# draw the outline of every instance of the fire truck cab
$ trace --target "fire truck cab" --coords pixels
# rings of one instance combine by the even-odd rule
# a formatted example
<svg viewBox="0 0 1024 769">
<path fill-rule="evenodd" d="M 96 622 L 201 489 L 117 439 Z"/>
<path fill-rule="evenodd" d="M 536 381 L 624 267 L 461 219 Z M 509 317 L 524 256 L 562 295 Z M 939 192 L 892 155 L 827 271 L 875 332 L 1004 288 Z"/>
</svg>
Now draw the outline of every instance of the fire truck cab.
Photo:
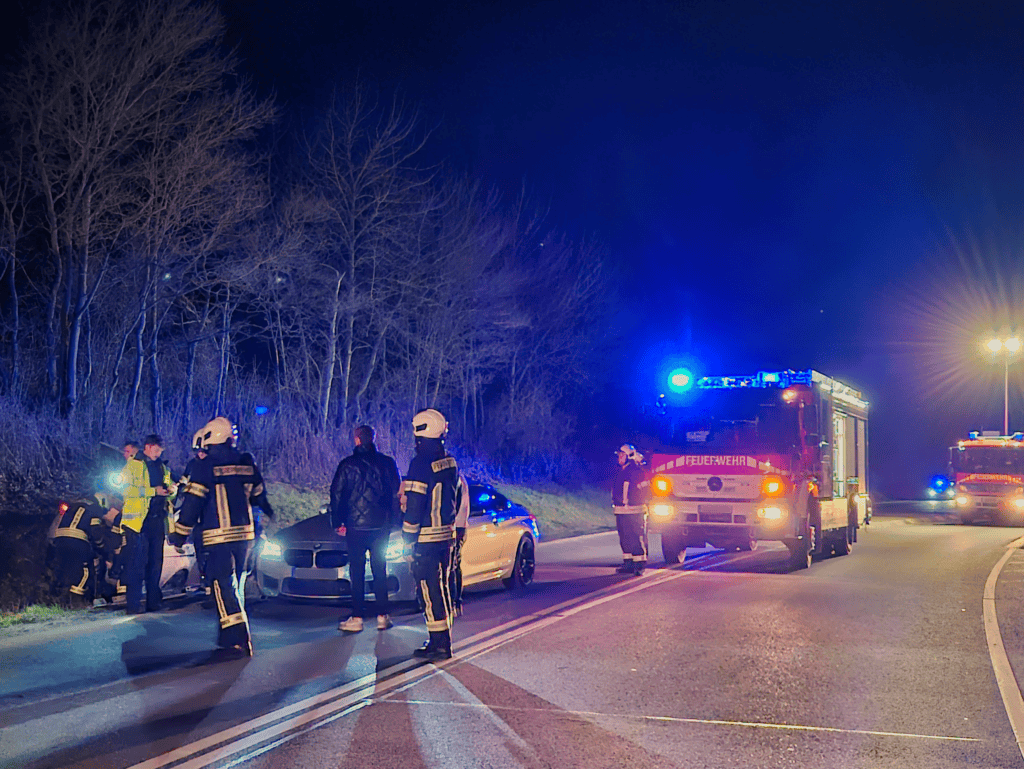
<svg viewBox="0 0 1024 769">
<path fill-rule="evenodd" d="M 746 376 L 703 377 L 691 389 L 673 398 L 659 397 L 657 445 L 650 458 L 652 496 L 649 519 L 652 530 L 660 532 L 665 560 L 674 564 L 687 547 L 711 546 L 728 549 L 751 550 L 759 539 L 785 542 L 793 569 L 807 568 L 815 556 L 848 554 L 871 513 L 867 483 L 868 404 L 857 390 L 818 372 L 785 370 Z"/>
<path fill-rule="evenodd" d="M 961 521 L 965 524 L 971 524 L 982 520 L 1016 526 L 1024 525 L 1024 433 L 1019 432 L 1009 436 L 986 432 L 971 432 L 968 439 L 958 441 L 957 445 L 950 448 L 950 475 L 954 480 L 956 491 L 956 505 Z"/>
</svg>

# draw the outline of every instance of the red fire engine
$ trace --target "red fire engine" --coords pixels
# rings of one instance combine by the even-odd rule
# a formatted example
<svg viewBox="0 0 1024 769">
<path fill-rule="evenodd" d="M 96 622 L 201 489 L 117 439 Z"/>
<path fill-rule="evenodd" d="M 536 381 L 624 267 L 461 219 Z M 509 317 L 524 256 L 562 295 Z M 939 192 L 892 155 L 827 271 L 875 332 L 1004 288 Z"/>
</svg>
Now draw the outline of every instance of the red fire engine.
<svg viewBox="0 0 1024 769">
<path fill-rule="evenodd" d="M 860 527 L 871 519 L 867 483 L 867 403 L 858 391 L 818 372 L 788 370 L 733 377 L 703 377 L 673 400 L 660 397 L 657 447 L 650 459 L 652 498 L 650 508 L 651 529 L 660 532 L 665 561 L 675 564 L 686 547 L 712 546 L 750 551 L 758 540 L 783 541 L 789 549 L 792 568 L 807 568 L 815 556 L 850 553 Z"/>
<path fill-rule="evenodd" d="M 1008 436 L 987 432 L 983 433 L 971 432 L 968 439 L 958 441 L 957 445 L 950 448 L 950 474 L 956 487 L 956 504 L 962 523 L 969 524 L 982 520 L 1018 526 L 1024 524 L 1024 432 Z"/>
</svg>

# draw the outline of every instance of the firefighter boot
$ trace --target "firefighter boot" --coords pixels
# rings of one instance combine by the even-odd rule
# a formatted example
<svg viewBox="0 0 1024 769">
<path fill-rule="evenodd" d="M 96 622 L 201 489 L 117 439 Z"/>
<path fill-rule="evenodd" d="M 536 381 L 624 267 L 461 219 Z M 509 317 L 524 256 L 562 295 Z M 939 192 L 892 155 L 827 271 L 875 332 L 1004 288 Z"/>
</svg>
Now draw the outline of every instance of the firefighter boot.
<svg viewBox="0 0 1024 769">
<path fill-rule="evenodd" d="M 414 656 L 428 661 L 432 661 L 448 659 L 452 658 L 450 634 L 449 630 L 448 631 L 430 632 L 430 638 L 424 645 L 413 652 Z"/>
<path fill-rule="evenodd" d="M 634 570 L 633 569 L 633 564 L 631 560 L 623 560 L 622 564 L 616 568 L 616 573 L 625 574 L 632 574 Z"/>
<path fill-rule="evenodd" d="M 633 566 L 632 573 L 636 576 L 641 576 L 645 569 L 645 565 L 646 565 L 644 561 L 634 561 Z"/>
</svg>

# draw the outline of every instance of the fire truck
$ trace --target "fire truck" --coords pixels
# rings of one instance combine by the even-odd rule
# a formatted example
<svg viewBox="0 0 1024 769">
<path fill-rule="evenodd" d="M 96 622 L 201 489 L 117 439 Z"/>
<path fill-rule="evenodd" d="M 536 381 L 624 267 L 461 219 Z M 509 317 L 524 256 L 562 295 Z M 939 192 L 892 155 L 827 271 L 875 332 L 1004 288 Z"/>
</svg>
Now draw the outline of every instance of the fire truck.
<svg viewBox="0 0 1024 769">
<path fill-rule="evenodd" d="M 958 441 L 957 445 L 950 448 L 950 475 L 954 480 L 956 491 L 956 505 L 961 521 L 968 525 L 982 520 L 1016 526 L 1024 525 L 1024 433 L 1019 432 L 1009 436 L 988 432 L 970 432 L 968 439 Z"/>
<path fill-rule="evenodd" d="M 813 370 L 761 371 L 752 376 L 702 377 L 676 399 L 659 398 L 655 447 L 650 459 L 651 478 L 650 529 L 660 533 L 665 562 L 676 563 L 687 547 L 704 547 L 706 543 L 718 548 L 752 550 L 759 539 L 781 541 L 788 547 L 792 569 L 806 569 L 817 556 L 850 554 L 860 528 L 870 521 L 871 510 L 868 492 L 868 404 L 854 388 Z"/>
</svg>

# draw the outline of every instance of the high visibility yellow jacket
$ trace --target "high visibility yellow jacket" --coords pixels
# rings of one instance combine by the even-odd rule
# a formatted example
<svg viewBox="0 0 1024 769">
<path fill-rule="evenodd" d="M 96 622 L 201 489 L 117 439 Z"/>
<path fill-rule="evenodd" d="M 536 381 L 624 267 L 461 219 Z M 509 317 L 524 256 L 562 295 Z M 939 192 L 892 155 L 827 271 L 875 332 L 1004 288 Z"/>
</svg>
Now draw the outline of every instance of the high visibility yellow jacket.
<svg viewBox="0 0 1024 769">
<path fill-rule="evenodd" d="M 156 488 L 150 485 L 148 472 L 144 461 L 134 458 L 128 460 L 120 475 L 120 484 L 123 488 L 124 502 L 122 512 L 121 524 L 123 528 L 127 528 L 139 533 L 149 508 L 149 500 L 156 495 Z"/>
</svg>

